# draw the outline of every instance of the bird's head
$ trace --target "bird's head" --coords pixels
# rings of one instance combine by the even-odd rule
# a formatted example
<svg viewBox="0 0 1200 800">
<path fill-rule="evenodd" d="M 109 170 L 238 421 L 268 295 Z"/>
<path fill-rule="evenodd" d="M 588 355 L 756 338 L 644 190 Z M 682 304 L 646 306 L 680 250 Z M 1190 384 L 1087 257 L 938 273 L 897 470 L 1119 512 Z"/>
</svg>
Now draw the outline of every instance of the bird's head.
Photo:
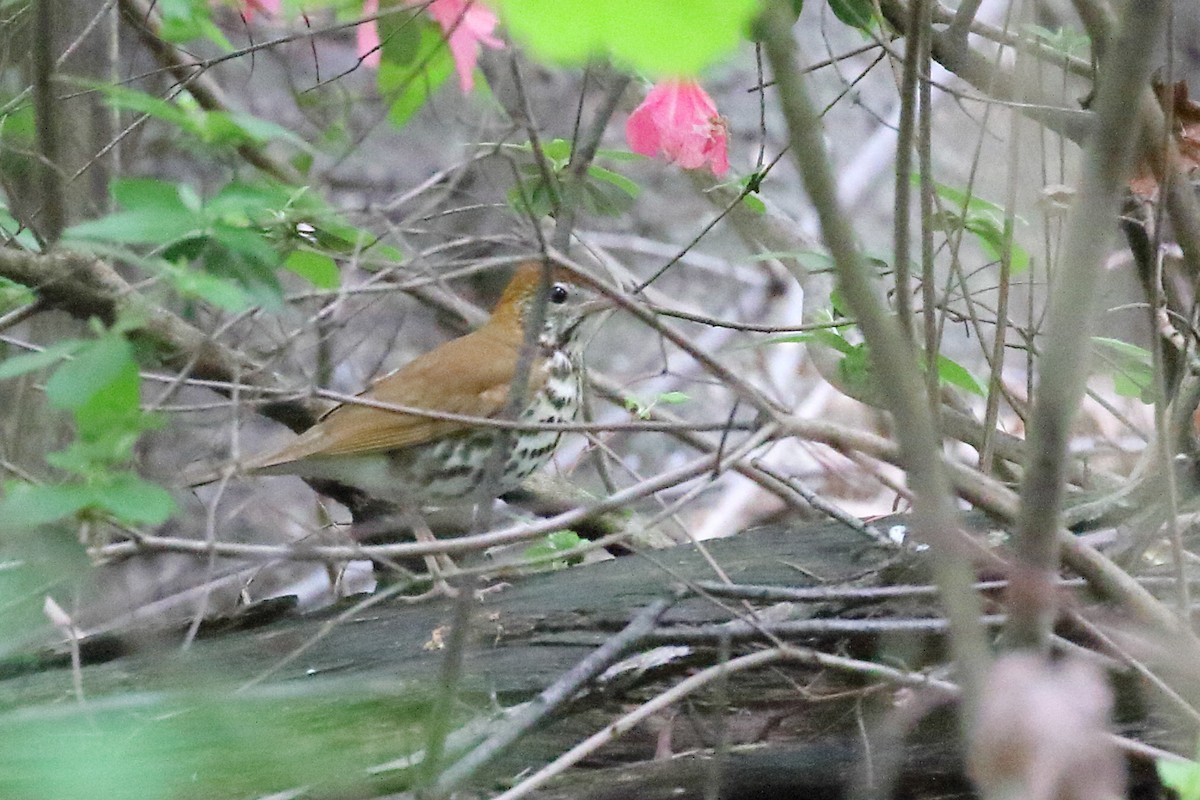
<svg viewBox="0 0 1200 800">
<path fill-rule="evenodd" d="M 539 317 L 539 304 L 543 304 L 541 331 L 538 337 L 538 344 L 547 349 L 567 348 L 575 341 L 582 322 L 595 313 L 611 306 L 585 279 L 561 267 L 550 267 L 548 282 L 541 262 L 526 262 L 518 268 L 493 311 L 490 323 L 504 325 L 522 333 Z"/>
</svg>

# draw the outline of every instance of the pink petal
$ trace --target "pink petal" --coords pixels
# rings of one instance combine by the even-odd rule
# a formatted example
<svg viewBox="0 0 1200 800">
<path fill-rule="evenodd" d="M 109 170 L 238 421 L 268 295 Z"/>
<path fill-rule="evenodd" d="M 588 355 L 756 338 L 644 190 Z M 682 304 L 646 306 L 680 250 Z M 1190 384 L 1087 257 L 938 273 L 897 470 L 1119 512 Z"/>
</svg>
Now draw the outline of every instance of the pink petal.
<svg viewBox="0 0 1200 800">
<path fill-rule="evenodd" d="M 376 20 L 372 20 L 358 25 L 356 29 L 356 51 L 363 65 L 372 68 L 378 68 L 381 57 L 381 44 Z M 372 16 L 378 14 L 379 10 L 378 0 L 363 0 L 362 16 Z"/>
<path fill-rule="evenodd" d="M 461 90 L 465 93 L 472 91 L 474 84 L 474 72 L 481 44 L 493 48 L 502 48 L 505 44 L 493 34 L 499 21 L 496 14 L 476 0 L 434 0 L 427 8 L 428 13 L 439 25 L 447 36 L 447 41 L 459 79 Z"/>
<path fill-rule="evenodd" d="M 661 139 L 658 128 L 653 119 L 653 109 L 644 102 L 628 118 L 626 126 L 626 140 L 631 151 L 649 157 L 657 155 L 661 146 Z"/>
<path fill-rule="evenodd" d="M 727 138 L 725 124 L 710 96 L 694 81 L 668 80 L 654 86 L 628 120 L 626 130 L 627 141 L 632 151 L 651 156 L 661 153 L 669 161 L 687 169 L 695 169 L 708 165 L 718 177 L 728 172 Z"/>
<path fill-rule="evenodd" d="M 719 132 L 714 134 L 711 138 L 707 156 L 710 167 L 715 176 L 719 178 L 724 176 L 728 171 L 730 166 L 728 158 L 727 135 L 723 121 L 719 126 Z"/>
</svg>

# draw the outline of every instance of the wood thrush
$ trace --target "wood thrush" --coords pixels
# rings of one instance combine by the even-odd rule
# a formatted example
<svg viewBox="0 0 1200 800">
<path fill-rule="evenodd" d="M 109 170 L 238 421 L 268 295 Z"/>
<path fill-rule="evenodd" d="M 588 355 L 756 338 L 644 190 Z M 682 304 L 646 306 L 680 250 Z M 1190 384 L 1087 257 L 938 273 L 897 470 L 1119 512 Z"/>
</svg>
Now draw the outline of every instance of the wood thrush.
<svg viewBox="0 0 1200 800">
<path fill-rule="evenodd" d="M 507 430 L 344 402 L 329 411 L 313 426 L 281 450 L 254 457 L 239 465 L 242 471 L 259 474 L 291 474 L 306 478 L 336 481 L 410 510 L 488 499 L 512 490 L 547 461 L 559 442 L 561 430 Z M 560 424 L 575 421 L 580 405 L 582 371 L 580 325 L 590 314 L 607 306 L 584 282 L 563 269 L 552 269 L 540 314 L 538 307 L 543 280 L 543 264 L 529 261 L 518 268 L 486 323 L 475 331 L 445 343 L 386 376 L 358 396 L 365 400 L 469 417 L 498 418 L 508 410 L 521 355 L 527 341 L 533 342 L 526 385 L 523 389 L 524 403 L 515 420 L 520 423 Z M 493 456 L 498 436 L 506 438 L 507 451 Z M 527 340 L 527 329 L 542 318 L 537 335 Z M 188 482 L 192 486 L 214 481 L 220 474 Z"/>
</svg>

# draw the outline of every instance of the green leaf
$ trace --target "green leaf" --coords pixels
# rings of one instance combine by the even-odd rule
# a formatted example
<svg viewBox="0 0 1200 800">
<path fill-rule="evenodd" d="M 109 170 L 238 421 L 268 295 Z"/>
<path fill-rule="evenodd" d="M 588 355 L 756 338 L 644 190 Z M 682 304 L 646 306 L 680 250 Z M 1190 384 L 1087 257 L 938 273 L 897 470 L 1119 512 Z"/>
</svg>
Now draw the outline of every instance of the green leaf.
<svg viewBox="0 0 1200 800">
<path fill-rule="evenodd" d="M 145 208 L 137 210 L 116 212 L 107 216 L 72 226 L 64 232 L 63 238 L 69 240 L 86 240 L 90 239 L 127 244 L 167 244 L 202 229 L 205 222 L 192 212 L 181 209 L 166 209 Z"/>
<path fill-rule="evenodd" d="M 648 418 L 653 408 L 660 404 L 676 405 L 688 402 L 691 398 L 686 393 L 677 391 L 671 391 L 660 394 L 647 404 L 635 396 L 629 395 L 624 398 L 624 408 L 643 420 Z"/>
<path fill-rule="evenodd" d="M 47 382 L 45 391 L 48 399 L 57 408 L 73 410 L 80 409 L 100 391 L 114 382 L 132 367 L 135 375 L 137 370 L 132 358 L 132 349 L 125 337 L 110 334 L 88 344 L 77 352 L 76 357 L 60 366 Z"/>
<path fill-rule="evenodd" d="M 846 355 L 849 355 L 857 350 L 861 346 L 853 344 L 835 330 L 829 329 L 821 329 L 810 332 L 808 335 L 811 339 L 834 349 Z"/>
<path fill-rule="evenodd" d="M 192 211 L 182 199 L 180 191 L 181 185 L 155 179 L 143 178 L 113 180 L 110 186 L 110 192 L 115 200 L 125 209 L 131 211 L 148 209 L 153 210 L 167 210 L 188 212 Z"/>
<path fill-rule="evenodd" d="M 1153 358 L 1151 353 L 1145 349 L 1120 340 L 1102 337 L 1091 337 L 1098 357 L 1110 371 L 1115 391 L 1121 396 L 1136 398 L 1146 403 L 1153 403 L 1156 393 L 1156 384 L 1153 367 Z"/>
<path fill-rule="evenodd" d="M 742 204 L 753 213 L 761 215 L 766 213 L 767 208 L 763 200 L 752 194 L 747 194 L 742 197 Z"/>
<path fill-rule="evenodd" d="M 236 147 L 248 144 L 254 143 L 254 139 L 233 119 L 231 113 L 223 111 L 208 111 L 198 108 L 191 112 L 194 119 L 196 132 L 201 141 L 205 144 L 226 147 Z"/>
<path fill-rule="evenodd" d="M 102 456 L 108 453 L 101 453 L 95 446 L 76 440 L 62 450 L 45 454 L 45 461 L 56 468 L 84 478 L 90 477 L 98 472 L 104 472 L 113 460 Z M 106 452 L 112 448 L 105 448 Z"/>
<path fill-rule="evenodd" d="M 735 49 L 759 8 L 756 0 L 548 0 L 497 0 L 509 32 L 540 58 L 578 64 L 598 54 L 610 53 L 617 61 L 634 69 L 661 76 L 682 76 L 695 75 Z"/>
<path fill-rule="evenodd" d="M 282 141 L 304 150 L 311 150 L 310 145 L 303 139 L 287 128 L 274 122 L 267 120 L 242 112 L 230 112 L 230 120 L 241 129 L 247 137 L 256 143 L 264 144 L 271 141 Z"/>
<path fill-rule="evenodd" d="M 183 265 L 166 262 L 160 267 L 160 274 L 164 275 L 180 295 L 184 297 L 201 299 L 222 309 L 233 312 L 242 311 L 251 305 L 250 296 L 235 281 Z"/>
<path fill-rule="evenodd" d="M 1004 221 L 1006 214 L 1004 207 L 973 194 L 968 195 L 965 191 L 934 181 L 934 190 L 946 206 L 936 222 L 944 231 L 952 231 L 960 228 L 972 234 L 990 260 L 1001 261 L 1004 248 Z M 1028 252 L 1017 243 L 1014 238 L 1011 246 L 1010 267 L 1014 275 L 1022 273 L 1029 268 L 1030 258 Z M 920 175 L 915 173 L 909 177 L 912 184 L 920 186 Z M 1025 220 L 1019 216 L 1014 216 L 1014 223 L 1026 224 Z"/>
<path fill-rule="evenodd" d="M 569 162 L 572 151 L 572 146 L 570 141 L 560 138 L 556 138 L 547 142 L 542 143 L 542 152 L 545 157 L 550 160 L 555 171 L 562 170 Z M 523 148 L 532 153 L 532 144 L 526 143 Z"/>
<path fill-rule="evenodd" d="M 562 530 L 548 534 L 541 542 L 526 548 L 523 553 L 524 557 L 529 560 L 543 560 L 552 558 L 559 553 L 573 549 L 587 542 L 575 532 L 571 530 Z M 570 564 L 580 563 L 582 559 L 581 554 L 570 558 L 551 562 L 552 567 L 564 567 Z"/>
<path fill-rule="evenodd" d="M 211 230 L 213 240 L 249 260 L 266 266 L 269 272 L 282 261 L 280 255 L 261 231 L 242 226 L 219 221 L 212 225 Z"/>
<path fill-rule="evenodd" d="M 95 91 L 103 93 L 109 105 L 118 109 L 143 113 L 175 125 L 191 133 L 195 133 L 195 126 L 187 111 L 175 103 L 138 90 L 108 82 L 76 80 L 76 82 Z"/>
<path fill-rule="evenodd" d="M 282 307 L 283 290 L 275 271 L 278 255 L 258 234 L 242 229 L 226 227 L 220 241 L 214 240 L 207 241 L 201 256 L 206 269 L 214 275 L 234 280 L 248 293 L 255 303 L 273 310 Z M 271 253 L 272 261 L 265 260 L 263 248 Z M 237 241 L 237 247 L 230 247 L 224 243 Z"/>
<path fill-rule="evenodd" d="M 546 184 L 539 174 L 525 180 L 523 184 L 512 186 L 507 195 L 507 201 L 512 208 L 520 213 L 530 213 L 536 217 L 549 215 L 554 209 L 554 199 Z"/>
<path fill-rule="evenodd" d="M 421 52 L 423 30 L 432 27 L 419 13 L 419 9 L 415 9 L 411 14 L 405 15 L 394 13 L 381 18 L 376 22 L 381 48 L 379 52 L 381 63 L 389 63 L 399 67 L 412 65 L 419 59 Z"/>
<path fill-rule="evenodd" d="M 380 240 L 376 239 L 375 243 L 369 244 L 364 248 L 373 259 L 395 262 L 399 262 L 404 259 L 404 255 L 402 251 L 392 245 L 380 244 Z"/>
<path fill-rule="evenodd" d="M 871 372 L 867 349 L 864 343 L 853 347 L 841 360 L 838 365 L 839 374 L 847 387 L 853 392 L 868 393 L 871 387 Z"/>
<path fill-rule="evenodd" d="M 335 261 L 330 257 L 310 250 L 298 249 L 289 254 L 284 263 L 284 267 L 290 271 L 306 279 L 317 288 L 330 289 L 337 288 L 340 282 L 340 274 Z"/>
<path fill-rule="evenodd" d="M 36 137 L 36 121 L 33 103 L 25 103 L 12 108 L 0 117 L 0 137 L 6 145 L 21 148 L 33 147 Z M 4 99 L 9 100 L 7 94 Z"/>
<path fill-rule="evenodd" d="M 390 101 L 388 118 L 396 127 L 402 127 L 428 100 L 453 73 L 454 67 L 452 58 L 439 29 L 431 25 L 426 25 L 421 28 L 420 40 L 416 54 L 410 63 L 398 64 L 385 60 L 381 61 L 377 77 L 378 88 L 381 95 Z"/>
<path fill-rule="evenodd" d="M 845 24 L 863 31 L 870 31 L 874 24 L 874 8 L 870 0 L 829 0 L 830 8 L 838 19 Z"/>
<path fill-rule="evenodd" d="M 588 175 L 592 178 L 612 184 L 628 195 L 632 199 L 636 199 L 640 194 L 640 186 L 634 181 L 620 174 L 596 165 L 591 165 L 588 170 Z"/>
<path fill-rule="evenodd" d="M 39 352 L 26 353 L 9 357 L 0 362 L 0 380 L 7 379 L 54 364 L 66 357 L 75 353 L 88 344 L 84 341 L 72 339 L 60 342 L 46 348 Z"/>
<path fill-rule="evenodd" d="M 212 20 L 208 3 L 203 0 L 158 0 L 157 6 L 162 16 L 161 26 L 157 34 L 169 42 L 184 43 L 199 38 L 209 39 L 227 51 L 233 50 L 232 45 Z"/>
<path fill-rule="evenodd" d="M 40 245 L 33 233 L 12 216 L 5 204 L 0 203 L 0 244 L 11 247 L 14 242 L 28 250 L 36 252 L 40 250 Z M 21 286 L 6 278 L 0 278 L 0 295 L 8 295 L 10 287 Z M 27 287 L 23 287 L 26 293 L 30 293 Z M 0 302 L 5 302 L 1 296 Z"/>
<path fill-rule="evenodd" d="M 124 363 L 112 380 L 102 386 L 74 410 L 77 430 L 82 441 L 95 444 L 98 449 L 93 455 L 94 459 L 117 463 L 128 458 L 138 433 L 143 429 L 152 425 L 152 418 L 141 411 L 139 403 L 140 377 L 136 363 L 130 360 Z"/>
<path fill-rule="evenodd" d="M 249 183 L 235 180 L 225 185 L 205 203 L 205 208 L 212 217 L 231 224 L 243 226 L 262 223 L 279 214 L 294 199 L 294 194 L 288 189 L 272 183 Z"/>
<path fill-rule="evenodd" d="M 986 397 L 987 393 L 986 388 L 964 367 L 943 355 L 939 354 L 937 365 L 939 382 L 957 387 L 981 397 Z"/>
<path fill-rule="evenodd" d="M 176 510 L 176 505 L 170 494 L 162 487 L 147 481 L 132 473 L 118 473 L 105 483 L 94 488 L 94 503 L 118 519 L 129 524 L 157 525 L 166 521 Z"/>
<path fill-rule="evenodd" d="M 28 305 L 36 300 L 36 296 L 30 288 L 0 275 L 0 314 L 5 313 L 15 308 Z"/>
<path fill-rule="evenodd" d="M 553 532 L 547 535 L 546 539 L 549 544 L 557 550 L 565 550 L 577 547 L 586 543 L 586 540 L 579 536 L 575 531 L 567 529 Z"/>
<path fill-rule="evenodd" d="M 78 485 L 38 486 L 22 482 L 5 482 L 3 495 L 0 499 L 0 519 L 4 520 L 6 525 L 16 528 L 34 527 L 71 516 L 87 506 L 91 495 L 87 487 Z"/>
<path fill-rule="evenodd" d="M 583 188 L 583 207 L 589 213 L 602 216 L 618 216 L 629 210 L 633 206 L 634 199 L 622 188 L 612 183 L 588 181 Z"/>
<path fill-rule="evenodd" d="M 1041 40 L 1049 47 L 1066 55 L 1073 55 L 1080 52 L 1086 53 L 1091 43 L 1090 37 L 1078 30 L 1062 27 L 1055 31 L 1033 24 L 1026 24 L 1024 28 L 1026 32 Z"/>
<path fill-rule="evenodd" d="M 1164 785 L 1178 794 L 1179 800 L 1200 800 L 1200 764 L 1194 761 L 1180 762 L 1164 759 L 1158 759 L 1155 763 L 1157 774 Z"/>
</svg>

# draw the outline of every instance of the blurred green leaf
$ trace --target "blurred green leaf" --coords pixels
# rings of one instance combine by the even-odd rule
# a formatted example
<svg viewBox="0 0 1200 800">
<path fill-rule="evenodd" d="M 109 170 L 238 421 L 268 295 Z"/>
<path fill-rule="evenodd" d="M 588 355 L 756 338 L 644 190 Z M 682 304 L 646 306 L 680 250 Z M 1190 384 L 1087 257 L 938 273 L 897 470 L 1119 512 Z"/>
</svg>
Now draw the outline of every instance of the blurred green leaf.
<svg viewBox="0 0 1200 800">
<path fill-rule="evenodd" d="M 762 215 L 766 213 L 767 209 L 765 202 L 753 194 L 747 194 L 742 197 L 741 203 L 748 209 L 754 213 Z"/>
<path fill-rule="evenodd" d="M 176 505 L 170 494 L 162 487 L 146 481 L 131 472 L 114 473 L 103 483 L 94 488 L 94 504 L 125 523 L 134 524 L 158 525 L 166 521 L 176 511 Z"/>
<path fill-rule="evenodd" d="M 378 89 L 381 95 L 390 102 L 388 118 L 397 127 L 403 127 L 454 72 L 453 59 L 437 26 L 426 24 L 421 26 L 419 41 L 416 52 L 412 59 L 400 64 L 385 59 L 381 61 L 377 77 Z"/>
<path fill-rule="evenodd" d="M 959 189 L 934 181 L 933 185 L 944 206 L 936 221 L 939 227 L 948 232 L 961 229 L 972 234 L 987 256 L 994 261 L 1001 261 L 1004 250 L 1004 221 L 1006 214 L 1004 207 Z M 1020 274 L 1029 268 L 1030 255 L 1014 238 L 1011 244 L 1010 267 L 1013 275 Z M 916 173 L 909 178 L 914 185 L 920 186 L 920 176 Z M 1023 218 L 1015 216 L 1014 223 L 1026 224 Z"/>
<path fill-rule="evenodd" d="M 82 222 L 68 228 L 63 235 L 64 240 L 83 240 L 92 239 L 127 244 L 166 244 L 202 229 L 204 221 L 195 214 L 182 208 L 144 208 L 138 210 L 117 212 L 98 219 Z"/>
<path fill-rule="evenodd" d="M 272 141 L 282 141 L 292 145 L 301 150 L 311 150 L 309 144 L 303 139 L 287 128 L 274 122 L 251 115 L 244 112 L 230 112 L 230 119 L 244 134 L 248 138 L 256 143 L 263 144 Z"/>
<path fill-rule="evenodd" d="M 1153 356 L 1148 350 L 1120 340 L 1103 337 L 1093 337 L 1092 340 L 1097 357 L 1112 377 L 1115 392 L 1121 396 L 1135 398 L 1147 404 L 1153 403 L 1157 392 L 1153 366 Z"/>
<path fill-rule="evenodd" d="M 170 210 L 194 213 L 194 209 L 188 207 L 181 198 L 179 184 L 148 178 L 115 179 L 110 186 L 110 192 L 114 199 L 124 208 L 131 211 L 147 209 L 156 210 Z"/>
<path fill-rule="evenodd" d="M 874 5 L 868 0 L 829 0 L 829 7 L 837 18 L 845 24 L 865 32 L 870 31 L 875 23 Z"/>
<path fill-rule="evenodd" d="M 623 188 L 612 183 L 589 181 L 583 185 L 583 208 L 587 213 L 599 216 L 618 216 L 626 212 L 632 207 L 634 200 Z"/>
<path fill-rule="evenodd" d="M 340 283 L 340 273 L 334 260 L 327 255 L 303 249 L 297 249 L 288 255 L 284 263 L 286 269 L 306 279 L 317 288 L 330 289 L 337 288 Z"/>
<path fill-rule="evenodd" d="M 541 175 L 531 166 L 524 171 L 528 176 L 523 182 L 512 187 L 507 194 L 508 205 L 519 212 L 531 214 L 536 217 L 546 216 L 551 214 L 555 209 L 554 196 Z"/>
<path fill-rule="evenodd" d="M 115 108 L 146 114 L 174 125 L 192 134 L 198 133 L 187 111 L 175 103 L 141 91 L 117 84 L 97 81 L 76 81 L 83 86 L 102 93 L 109 104 Z"/>
<path fill-rule="evenodd" d="M 161 25 L 157 35 L 169 42 L 182 44 L 200 38 L 206 39 L 216 44 L 227 52 L 233 50 L 232 45 L 213 21 L 211 16 L 210 3 L 205 0 L 159 0 L 156 4 L 162 16 Z"/>
<path fill-rule="evenodd" d="M 556 138 L 542 143 L 542 153 L 551 162 L 552 168 L 556 171 L 560 170 L 568 164 L 572 153 L 572 146 L 570 141 L 560 138 Z M 525 149 L 532 153 L 532 145 L 526 142 Z"/>
<path fill-rule="evenodd" d="M 433 28 L 433 23 L 419 13 L 421 8 L 415 8 L 408 14 L 394 13 L 381 17 L 376 23 L 380 41 L 379 55 L 382 63 L 389 63 L 397 67 L 410 66 L 417 62 L 422 54 L 423 34 L 425 30 Z"/>
<path fill-rule="evenodd" d="M 31 251 L 40 251 L 40 246 L 33 232 L 23 226 L 11 214 L 7 206 L 0 202 L 0 243 L 6 246 L 19 245 Z M 8 287 L 19 286 L 6 278 L 0 278 L 0 289 L 4 294 L 8 293 Z"/>
<path fill-rule="evenodd" d="M 345 695 L 327 686 L 265 698 L 203 689 L 214 680 L 212 674 L 180 672 L 165 677 L 176 686 L 175 691 L 126 691 L 78 706 L 60 700 L 0 715 L 0 796 L 25 800 L 137 800 L 167 798 L 218 800 L 272 796 L 336 797 L 367 796 L 370 785 L 367 768 L 382 761 L 415 752 L 420 746 L 418 726 L 424 713 L 402 698 Z M 305 786 L 302 796 L 293 792 Z"/>
<path fill-rule="evenodd" d="M 132 348 L 123 336 L 110 334 L 88 344 L 76 351 L 75 358 L 62 364 L 47 381 L 45 393 L 53 406 L 73 411 L 82 408 L 100 391 L 116 381 L 131 368 L 136 376 L 137 368 L 132 357 Z"/>
<path fill-rule="evenodd" d="M 806 334 L 812 340 L 838 351 L 846 355 L 853 353 L 860 348 L 860 345 L 855 345 L 848 340 L 836 329 L 819 329 Z"/>
<path fill-rule="evenodd" d="M 164 261 L 159 267 L 157 271 L 164 276 L 181 296 L 200 299 L 226 311 L 235 312 L 242 311 L 251 305 L 250 295 L 234 281 L 183 265 Z"/>
<path fill-rule="evenodd" d="M 579 64 L 598 54 L 610 54 L 621 64 L 659 76 L 686 76 L 695 75 L 735 49 L 759 8 L 758 0 L 658 0 L 648 3 L 641 0 L 498 0 L 497 5 L 509 32 L 540 58 Z"/>
<path fill-rule="evenodd" d="M 158 418 L 142 412 L 139 401 L 141 380 L 136 363 L 131 360 L 124 364 L 117 375 L 75 410 L 75 419 L 80 438 L 86 442 L 96 442 L 106 449 L 105 461 L 118 461 L 128 459 L 137 436 L 144 430 L 158 426 Z"/>
<path fill-rule="evenodd" d="M 632 395 L 624 397 L 624 407 L 639 418 L 644 419 L 648 418 L 653 408 L 659 404 L 677 405 L 688 402 L 691 398 L 685 392 L 671 391 L 659 395 L 651 401 L 647 403 Z"/>
<path fill-rule="evenodd" d="M 61 341 L 38 352 L 24 353 L 6 358 L 0 362 L 0 380 L 7 379 L 57 363 L 64 358 L 77 352 L 88 344 L 82 340 L 73 339 Z"/>
<path fill-rule="evenodd" d="M 571 530 L 561 530 L 549 534 L 539 543 L 526 548 L 523 553 L 525 560 L 539 560 L 552 559 L 561 552 L 570 550 L 583 545 L 587 541 Z M 561 568 L 582 562 L 583 556 L 578 554 L 568 558 L 551 561 L 551 568 Z"/>
<path fill-rule="evenodd" d="M 612 184 L 626 194 L 631 199 L 636 199 L 640 194 L 642 188 L 634 181 L 618 173 L 592 164 L 588 170 L 588 175 L 594 179 Z"/>
<path fill-rule="evenodd" d="M 1160 758 L 1155 761 L 1156 770 L 1160 779 L 1165 786 L 1176 793 L 1179 800 L 1200 800 L 1200 764 L 1194 761 L 1180 762 Z"/>
<path fill-rule="evenodd" d="M 842 380 L 852 393 L 870 394 L 872 390 L 872 375 L 866 344 L 860 344 L 852 347 L 838 363 L 838 371 Z"/>
<path fill-rule="evenodd" d="M 1024 27 L 1026 32 L 1041 40 L 1048 47 L 1068 56 L 1087 52 L 1091 44 L 1090 36 L 1079 30 L 1063 27 L 1053 30 L 1033 24 L 1026 24 Z"/>
<path fill-rule="evenodd" d="M 13 528 L 32 528 L 74 515 L 89 504 L 91 493 L 86 487 L 78 485 L 34 485 L 22 482 L 11 481 L 4 483 L 4 492 L 0 500 L 0 519 Z"/>
<path fill-rule="evenodd" d="M 939 354 L 937 364 L 938 376 L 941 383 L 954 386 L 981 397 L 986 397 L 987 393 L 986 387 L 982 384 L 963 366 L 943 355 Z"/>
</svg>

